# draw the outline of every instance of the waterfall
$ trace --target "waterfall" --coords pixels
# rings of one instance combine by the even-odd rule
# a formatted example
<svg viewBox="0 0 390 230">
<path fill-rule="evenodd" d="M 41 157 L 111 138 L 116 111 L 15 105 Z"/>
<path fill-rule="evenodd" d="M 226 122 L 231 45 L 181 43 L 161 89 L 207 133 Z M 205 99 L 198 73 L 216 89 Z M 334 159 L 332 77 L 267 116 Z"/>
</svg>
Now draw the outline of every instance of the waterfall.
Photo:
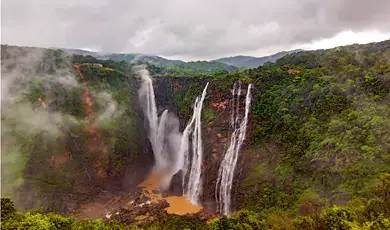
<svg viewBox="0 0 390 230">
<path fill-rule="evenodd" d="M 148 137 L 152 146 L 155 162 L 154 170 L 164 174 L 161 182 L 162 182 L 161 186 L 163 189 L 167 189 L 174 174 L 172 168 L 176 163 L 179 153 L 179 142 L 181 139 L 181 135 L 179 131 L 179 121 L 177 117 L 166 110 L 165 109 L 159 118 L 155 101 L 155 96 L 152 81 L 148 71 L 144 69 L 138 70 L 138 72 L 142 80 L 141 87 L 139 91 L 139 100 L 148 125 Z"/>
<path fill-rule="evenodd" d="M 207 83 L 202 93 L 202 95 L 197 97 L 195 101 L 192 118 L 186 127 L 183 133 L 180 146 L 181 165 L 180 165 L 183 172 L 183 194 L 194 204 L 199 204 L 199 199 L 202 193 L 202 187 L 203 187 L 201 175 L 201 170 L 203 155 L 202 135 L 201 128 L 201 115 L 203 104 L 206 94 L 207 88 L 209 83 Z M 191 143 L 190 141 L 190 134 L 192 134 L 191 136 Z M 190 149 L 190 142 L 192 147 Z"/>
<path fill-rule="evenodd" d="M 249 84 L 246 95 L 245 104 L 245 112 L 244 117 L 242 120 L 239 113 L 239 99 L 241 95 L 241 83 L 237 84 L 235 83 L 232 91 L 231 116 L 230 124 L 233 131 L 230 140 L 229 146 L 226 152 L 222 161 L 219 169 L 218 176 L 216 184 L 216 191 L 217 211 L 226 215 L 231 215 L 231 192 L 235 168 L 237 163 L 239 151 L 245 139 L 251 100 L 251 89 L 252 85 Z"/>
<path fill-rule="evenodd" d="M 165 123 L 167 118 L 167 110 L 164 111 L 160 118 L 158 117 L 154 91 L 153 87 L 152 80 L 146 70 L 140 70 L 142 81 L 141 87 L 139 91 L 139 97 L 143 110 L 145 116 L 148 124 L 148 137 L 151 143 L 156 164 L 156 168 L 164 168 L 167 164 L 167 160 L 164 156 L 162 151 L 163 149 L 163 143 Z"/>
</svg>

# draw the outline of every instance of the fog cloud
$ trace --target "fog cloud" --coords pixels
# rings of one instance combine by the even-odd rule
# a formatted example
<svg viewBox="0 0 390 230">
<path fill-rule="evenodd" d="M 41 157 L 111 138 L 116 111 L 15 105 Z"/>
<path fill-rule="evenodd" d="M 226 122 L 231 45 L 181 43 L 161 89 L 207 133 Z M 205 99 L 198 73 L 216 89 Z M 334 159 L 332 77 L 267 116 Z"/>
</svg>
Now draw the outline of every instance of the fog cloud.
<svg viewBox="0 0 390 230">
<path fill-rule="evenodd" d="M 195 58 L 205 58 L 244 53 L 256 50 L 285 49 L 325 38 L 329 38 L 343 31 L 360 32 L 370 30 L 377 30 L 383 33 L 390 33 L 390 1 L 386 0 L 367 1 L 363 0 L 276 0 L 272 1 L 244 0 L 240 1 L 226 0 L 207 1 L 203 0 L 191 0 L 187 1 L 171 0 L 162 1 L 154 0 L 118 0 L 114 1 L 102 0 L 71 1 L 41 0 L 34 1 L 22 0 L 2 0 L 2 43 L 51 47 L 49 46 L 76 48 L 95 48 L 107 52 L 125 52 L 155 54 L 166 56 L 189 56 Z"/>
<path fill-rule="evenodd" d="M 2 184 L 1 193 L 14 196 L 13 190 L 23 183 L 24 171 L 28 160 L 36 156 L 30 154 L 37 154 L 42 157 L 41 153 L 35 150 L 35 146 L 46 146 L 50 143 L 55 143 L 71 133 L 69 129 L 79 126 L 84 126 L 84 121 L 72 114 L 78 109 L 72 106 L 72 112 L 67 111 L 69 104 L 63 105 L 68 99 L 83 101 L 83 85 L 77 81 L 76 73 L 71 67 L 70 59 L 56 57 L 43 49 L 11 47 L 3 46 L 2 51 L 1 74 L 1 156 Z M 93 91 L 92 96 L 96 97 L 99 110 L 95 112 L 98 124 L 107 123 L 113 119 L 117 119 L 122 112 L 117 109 L 117 103 L 110 94 L 104 91 Z M 52 155 L 60 153 L 50 149 Z"/>
</svg>

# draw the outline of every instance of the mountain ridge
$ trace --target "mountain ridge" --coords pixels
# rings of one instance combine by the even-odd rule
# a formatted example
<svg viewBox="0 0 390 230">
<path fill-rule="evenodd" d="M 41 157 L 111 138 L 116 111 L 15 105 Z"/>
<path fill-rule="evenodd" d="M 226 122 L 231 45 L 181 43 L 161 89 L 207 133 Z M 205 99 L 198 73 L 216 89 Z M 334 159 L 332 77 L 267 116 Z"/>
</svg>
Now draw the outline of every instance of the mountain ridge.
<svg viewBox="0 0 390 230">
<path fill-rule="evenodd" d="M 278 59 L 290 54 L 300 52 L 305 50 L 302 49 L 294 49 L 296 50 L 287 51 L 283 51 L 267 56 L 259 57 L 247 56 L 241 55 L 228 57 L 217 59 L 213 61 L 224 63 L 230 65 L 236 66 L 242 68 L 242 67 L 247 68 L 255 68 L 259 66 L 261 66 L 266 62 L 274 62 Z"/>
<path fill-rule="evenodd" d="M 121 61 L 125 61 L 133 63 L 138 61 L 142 62 L 146 62 L 154 65 L 158 67 L 170 67 L 178 65 L 184 65 L 184 66 L 195 63 L 207 63 L 212 64 L 221 63 L 229 66 L 233 66 L 241 68 L 255 68 L 262 65 L 266 62 L 274 62 L 278 59 L 290 54 L 300 52 L 305 50 L 301 49 L 297 49 L 289 51 L 282 51 L 271 55 L 259 57 L 240 55 L 228 57 L 224 57 L 208 61 L 190 61 L 174 60 L 161 57 L 157 55 L 151 55 L 136 53 L 107 53 L 95 52 L 79 49 L 55 48 L 67 53 L 79 55 L 89 55 L 99 59 L 108 60 Z"/>
<path fill-rule="evenodd" d="M 11 198 L 2 198 L 2 228 L 7 229 L 67 225 L 67 229 L 100 229 L 104 227 L 119 229 L 240 229 L 244 228 L 261 229 L 311 229 L 351 229 L 352 225 L 359 229 L 390 229 L 390 200 L 388 194 L 390 183 L 390 121 L 388 101 L 390 97 L 390 40 L 381 42 L 294 53 L 254 69 L 211 75 L 202 75 L 177 66 L 162 72 L 151 72 L 156 107 L 161 111 L 166 109 L 176 115 L 182 131 L 193 115 L 194 103 L 208 82 L 207 95 L 201 111 L 203 157 L 202 166 L 202 204 L 204 212 L 182 216 L 165 213 L 167 202 L 155 203 L 136 188 L 154 164 L 152 147 L 148 138 L 139 90 L 142 83 L 132 68 L 139 63 L 98 59 L 91 56 L 71 55 L 58 50 L 2 46 L 2 74 L 10 96 L 4 100 L 2 125 L 3 151 L 2 158 L 7 176 L 2 178 L 2 192 L 7 191 Z M 244 100 L 233 99 L 234 83 L 240 83 L 244 92 L 248 84 L 253 84 L 252 97 L 246 137 L 240 150 L 232 186 L 232 206 L 234 213 L 229 217 L 223 216 L 217 211 L 216 182 L 232 134 L 231 115 L 244 110 Z M 96 131 L 104 141 L 101 147 L 91 144 L 91 119 L 86 119 L 91 112 L 90 101 L 94 104 L 92 111 L 96 116 Z M 183 195 L 182 173 L 177 173 L 166 196 Z M 98 165 L 102 148 L 106 155 Z M 104 65 L 80 65 L 83 63 L 95 63 Z M 41 208 L 42 212 L 35 212 L 34 208 Z"/>
</svg>

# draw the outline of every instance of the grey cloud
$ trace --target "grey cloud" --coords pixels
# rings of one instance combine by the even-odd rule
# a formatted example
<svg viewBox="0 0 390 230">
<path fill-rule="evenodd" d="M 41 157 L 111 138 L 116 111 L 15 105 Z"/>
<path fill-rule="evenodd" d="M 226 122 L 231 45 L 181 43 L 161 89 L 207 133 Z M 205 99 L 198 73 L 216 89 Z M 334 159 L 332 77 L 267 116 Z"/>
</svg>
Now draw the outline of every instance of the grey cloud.
<svg viewBox="0 0 390 230">
<path fill-rule="evenodd" d="M 271 47 L 285 48 L 323 38 L 329 38 L 344 30 L 352 30 L 356 32 L 372 29 L 376 29 L 385 33 L 390 32 L 390 1 L 386 0 L 367 1 L 363 0 L 280 0 L 266 1 L 244 0 L 240 1 L 224 0 L 209 1 L 203 0 L 191 0 L 187 1 L 173 0 L 161 1 L 143 0 L 131 1 L 125 0 L 107 1 L 109 0 L 67 1 L 41 0 L 34 1 L 20 0 L 2 0 L 3 15 L 2 22 L 2 43 L 42 46 L 53 46 L 79 48 L 86 47 L 97 47 L 106 52 L 128 52 L 154 54 L 169 56 L 182 55 L 196 57 L 213 57 L 264 49 Z"/>
</svg>

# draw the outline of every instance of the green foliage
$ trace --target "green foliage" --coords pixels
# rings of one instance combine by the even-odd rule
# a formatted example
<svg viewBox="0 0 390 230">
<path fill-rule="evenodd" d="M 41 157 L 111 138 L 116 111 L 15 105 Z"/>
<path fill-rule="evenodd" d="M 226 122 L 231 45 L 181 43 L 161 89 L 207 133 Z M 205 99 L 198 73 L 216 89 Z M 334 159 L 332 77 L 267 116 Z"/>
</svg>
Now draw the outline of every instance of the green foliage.
<svg viewBox="0 0 390 230">
<path fill-rule="evenodd" d="M 232 72 L 233 72 L 239 69 L 233 66 L 227 65 L 223 63 L 202 61 L 191 62 L 173 61 L 164 59 L 160 60 L 156 60 L 159 58 L 149 57 L 142 57 L 135 62 L 135 55 L 131 54 L 114 54 L 106 57 L 109 60 L 101 60 L 91 56 L 73 55 L 72 62 L 75 63 L 98 63 L 103 65 L 103 66 L 117 70 L 127 74 L 131 73 L 134 66 L 139 65 L 145 65 L 146 67 L 153 76 L 163 76 L 192 78 L 194 77 L 201 78 L 210 77 L 225 76 Z"/>
<path fill-rule="evenodd" d="M 293 225 L 295 229 L 306 230 L 310 230 L 319 229 L 318 222 L 315 221 L 313 217 L 303 216 L 301 217 L 299 217 L 293 220 Z"/>
<path fill-rule="evenodd" d="M 324 210 L 322 214 L 322 216 L 324 224 L 325 229 L 337 230 L 340 229 L 340 230 L 351 229 L 351 223 L 357 220 L 357 217 L 355 213 L 351 210 L 345 207 L 332 207 L 334 208 L 329 208 Z"/>
<path fill-rule="evenodd" d="M 69 218 L 65 217 L 55 214 L 41 214 L 39 213 L 33 214 L 29 213 L 23 214 L 19 214 L 18 218 L 14 218 L 5 220 L 1 222 L 2 229 L 45 229 L 78 230 L 90 229 L 91 230 L 101 230 L 114 230 L 131 229 L 130 226 L 123 224 L 115 222 L 104 222 L 100 220 L 87 220 L 77 221 L 73 218 Z"/>
<path fill-rule="evenodd" d="M 104 119 L 99 119 L 98 126 L 105 144 L 110 148 L 106 151 L 111 154 L 108 157 L 108 163 L 111 169 L 110 172 L 112 176 L 118 177 L 123 174 L 126 167 L 130 161 L 134 161 L 138 155 L 139 151 L 142 151 L 142 146 L 139 139 L 143 132 L 137 128 L 137 117 L 141 111 L 139 107 L 137 111 L 136 102 L 138 100 L 136 80 L 134 76 L 125 74 L 122 72 L 112 69 L 89 66 L 85 67 L 83 66 L 81 70 L 88 84 L 94 106 L 94 111 L 98 111 Z M 113 112 L 108 116 L 104 116 L 104 111 Z"/>
<path fill-rule="evenodd" d="M 374 198 L 370 199 L 367 203 L 366 207 L 363 214 L 366 218 L 370 220 L 374 220 L 380 216 L 382 215 L 386 216 L 390 216 L 390 175 L 389 173 L 385 173 L 380 175 L 379 182 L 378 182 L 373 186 L 372 191 Z"/>
<path fill-rule="evenodd" d="M 68 230 L 78 229 L 80 230 L 89 229 L 93 230 L 97 229 L 118 230 L 127 229 L 131 229 L 131 227 L 125 224 L 109 221 L 111 222 L 104 222 L 100 220 L 85 220 L 77 221 L 72 217 L 65 217 L 57 214 L 51 213 L 45 214 L 39 211 L 31 211 L 24 214 L 22 213 L 16 212 L 13 202 L 10 198 L 1 198 L 1 209 L 2 213 L 1 220 L 1 229 L 42 229 L 53 230 L 51 229 Z"/>
<path fill-rule="evenodd" d="M 201 78 L 206 77 L 211 77 L 222 76 L 226 75 L 230 72 L 237 70 L 237 68 L 232 66 L 227 65 L 222 63 L 214 62 L 199 61 L 193 62 L 184 63 L 168 66 L 163 67 L 159 75 L 179 77 L 197 77 Z"/>
<path fill-rule="evenodd" d="M 387 207 L 386 211 L 390 216 L 390 173 L 384 173 L 380 175 L 379 182 L 373 188 L 373 193 L 377 198 L 383 202 L 385 207 Z"/>
<path fill-rule="evenodd" d="M 2 229 L 65 229 L 72 229 L 72 226 L 75 220 L 72 218 L 67 218 L 54 214 L 48 214 L 46 215 L 38 213 L 34 214 L 27 212 L 29 213 L 23 214 L 19 214 L 18 218 L 8 219 L 2 222 Z"/>
<path fill-rule="evenodd" d="M 129 226 L 124 224 L 123 224 L 115 222 L 104 222 L 100 220 L 81 220 L 83 221 L 79 221 L 73 224 L 71 229 L 74 230 L 85 230 L 83 229 L 90 230 L 115 230 L 130 229 L 134 229 Z"/>
<path fill-rule="evenodd" d="M 199 230 L 203 229 L 207 229 L 207 226 L 200 220 L 196 217 L 188 216 L 168 215 L 161 219 L 160 219 L 154 223 L 149 227 L 147 228 L 156 229 L 166 230 L 175 229 L 195 229 Z"/>
<path fill-rule="evenodd" d="M 390 96 L 389 69 L 390 40 L 384 42 L 365 45 L 340 47 L 334 49 L 300 53 L 288 55 L 280 59 L 274 64 L 270 63 L 247 72 L 249 79 L 256 83 L 257 94 L 253 107 L 253 146 L 259 149 L 265 149 L 266 144 L 273 144 L 275 149 L 268 157 L 262 150 L 255 154 L 261 159 L 254 163 L 253 170 L 248 179 L 242 186 L 242 206 L 258 211 L 269 211 L 277 209 L 289 212 L 293 215 L 306 205 L 304 200 L 299 199 L 305 191 L 310 190 L 320 195 L 315 201 L 324 205 L 331 204 L 345 205 L 351 197 L 374 198 L 368 205 L 376 213 L 384 213 L 383 207 L 390 205 L 373 193 L 371 188 L 381 174 L 390 172 L 390 159 L 389 155 L 390 143 L 390 117 L 388 100 Z M 383 190 L 376 194 L 387 194 L 382 191 L 387 189 L 381 181 Z"/>
<path fill-rule="evenodd" d="M 365 222 L 363 225 L 363 229 L 367 229 L 384 230 L 390 229 L 390 218 L 386 218 L 382 215 L 380 215 L 374 220 L 369 222 Z"/>
<path fill-rule="evenodd" d="M 46 211 L 52 211 L 64 213 L 67 209 L 67 201 L 73 194 L 73 189 L 76 178 L 93 191 L 97 190 L 97 184 L 89 185 L 97 179 L 92 165 L 96 159 L 96 153 L 91 150 L 88 140 L 88 128 L 85 124 L 86 117 L 84 95 L 84 86 L 80 78 L 71 66 L 71 61 L 83 61 L 85 57 L 70 56 L 58 51 L 31 48 L 2 46 L 2 61 L 7 64 L 2 65 L 2 71 L 14 71 L 22 69 L 20 75 L 26 75 L 16 85 L 20 92 L 12 89 L 14 100 L 2 110 L 2 135 L 4 139 L 2 146 L 4 152 L 1 164 L 6 176 L 2 178 L 2 193 L 11 196 L 18 207 L 23 206 L 26 210 L 39 207 Z M 123 63 L 115 63 L 111 61 L 105 61 L 106 67 L 102 68 L 83 66 L 81 68 L 91 95 L 96 127 L 105 144 L 104 158 L 102 162 L 113 178 L 121 176 L 130 162 L 135 162 L 139 152 L 142 148 L 139 138 L 142 133 L 136 126 L 140 115 L 136 113 L 137 99 L 137 81 L 135 77 L 107 67 L 110 63 L 124 71 L 131 70 L 131 66 Z M 71 154 L 72 158 L 63 164 L 52 167 L 52 158 L 65 153 Z M 35 57 L 30 67 L 21 61 L 21 59 Z M 40 99 L 44 101 L 47 107 L 42 106 Z M 87 61 L 95 62 L 92 57 Z"/>
<path fill-rule="evenodd" d="M 242 207 L 247 208 L 230 217 L 222 217 L 208 225 L 194 217 L 169 215 L 149 226 L 154 229 L 289 229 L 293 226 L 297 229 L 390 229 L 390 111 L 388 102 L 390 97 L 390 40 L 379 43 L 339 47 L 334 49 L 305 52 L 284 56 L 275 63 L 265 63 L 262 67 L 231 72 L 237 69 L 222 64 L 201 62 L 183 63 L 178 62 L 171 65 L 146 65 L 152 74 L 160 77 L 158 81 L 168 92 L 168 98 L 159 98 L 160 102 L 174 104 L 181 119 L 186 121 L 191 117 L 193 103 L 207 82 L 211 82 L 205 104 L 218 93 L 228 95 L 234 80 L 254 83 L 256 92 L 253 105 L 253 133 L 252 144 L 254 148 L 253 170 L 239 191 Z M 127 55 L 118 57 L 122 61 L 99 60 L 90 56 L 70 56 L 58 51 L 44 50 L 36 68 L 30 74 L 22 95 L 14 104 L 31 104 L 31 110 L 46 118 L 60 114 L 73 119 L 66 119 L 63 127 L 51 126 L 51 129 L 60 129 L 60 134 L 52 135 L 50 129 L 42 130 L 37 127 L 21 131 L 17 112 L 2 115 L 2 121 L 9 127 L 11 139 L 4 148 L 7 157 L 1 162 L 9 168 L 7 180 L 14 188 L 22 185 L 29 194 L 21 197 L 31 199 L 32 207 L 41 206 L 44 211 L 62 211 L 77 175 L 85 175 L 94 156 L 88 151 L 87 131 L 81 121 L 85 118 L 81 80 L 77 77 L 79 87 L 66 88 L 56 77 L 65 73 L 74 72 L 70 67 L 69 63 L 102 63 L 104 68 L 85 66 L 81 68 L 91 93 L 94 109 L 99 118 L 113 104 L 117 113 L 98 121 L 98 126 L 107 146 L 107 157 L 104 161 L 112 176 L 120 178 L 129 162 L 135 162 L 142 149 L 140 128 L 135 127 L 141 111 L 137 106 L 137 80 L 131 73 L 133 66 L 139 64 L 126 62 Z M 2 229 L 124 229 L 129 226 L 95 220 L 77 221 L 54 214 L 32 211 L 25 214 L 16 212 L 11 199 L 2 198 Z M 75 160 L 54 170 L 49 165 L 53 154 L 70 151 Z M 219 119 L 215 111 L 205 106 L 202 118 L 207 122 Z M 14 58 L 6 45 L 2 52 L 2 60 Z M 48 102 L 47 112 L 39 107 L 39 97 Z M 1 70 L 12 70 L 19 65 L 7 63 Z M 14 48 L 22 56 L 28 53 L 24 48 Z M 274 146 L 268 149 L 268 143 Z"/>
<path fill-rule="evenodd" d="M 335 230 L 342 229 L 389 229 L 390 225 L 390 219 L 382 214 L 377 215 L 375 219 L 369 220 L 362 218 L 358 218 L 357 213 L 353 210 L 349 208 L 345 207 L 339 207 L 335 206 L 335 207 L 325 209 L 320 213 L 316 213 L 309 216 L 302 216 L 297 218 L 293 220 L 293 225 L 295 229 L 301 229 L 306 230 L 312 229 L 316 230 L 325 229 L 333 229 Z"/>
<path fill-rule="evenodd" d="M 242 230 L 246 229 L 250 230 L 253 229 L 268 229 L 268 226 L 266 220 L 262 218 L 259 214 L 246 210 L 241 210 L 233 215 L 231 218 L 227 218 L 225 215 L 220 218 L 211 222 L 209 225 L 210 229 L 216 230 L 231 229 L 238 229 Z"/>
<path fill-rule="evenodd" d="M 203 118 L 206 123 L 212 122 L 216 120 L 217 118 L 218 120 L 218 115 L 216 111 L 208 107 L 205 107 L 203 110 L 203 117 L 205 118 Z"/>
<path fill-rule="evenodd" d="M 2 196 L 1 201 L 1 219 L 3 220 L 7 219 L 11 217 L 16 213 L 16 209 L 12 200 L 10 199 L 12 198 L 7 197 L 3 198 Z"/>
</svg>

